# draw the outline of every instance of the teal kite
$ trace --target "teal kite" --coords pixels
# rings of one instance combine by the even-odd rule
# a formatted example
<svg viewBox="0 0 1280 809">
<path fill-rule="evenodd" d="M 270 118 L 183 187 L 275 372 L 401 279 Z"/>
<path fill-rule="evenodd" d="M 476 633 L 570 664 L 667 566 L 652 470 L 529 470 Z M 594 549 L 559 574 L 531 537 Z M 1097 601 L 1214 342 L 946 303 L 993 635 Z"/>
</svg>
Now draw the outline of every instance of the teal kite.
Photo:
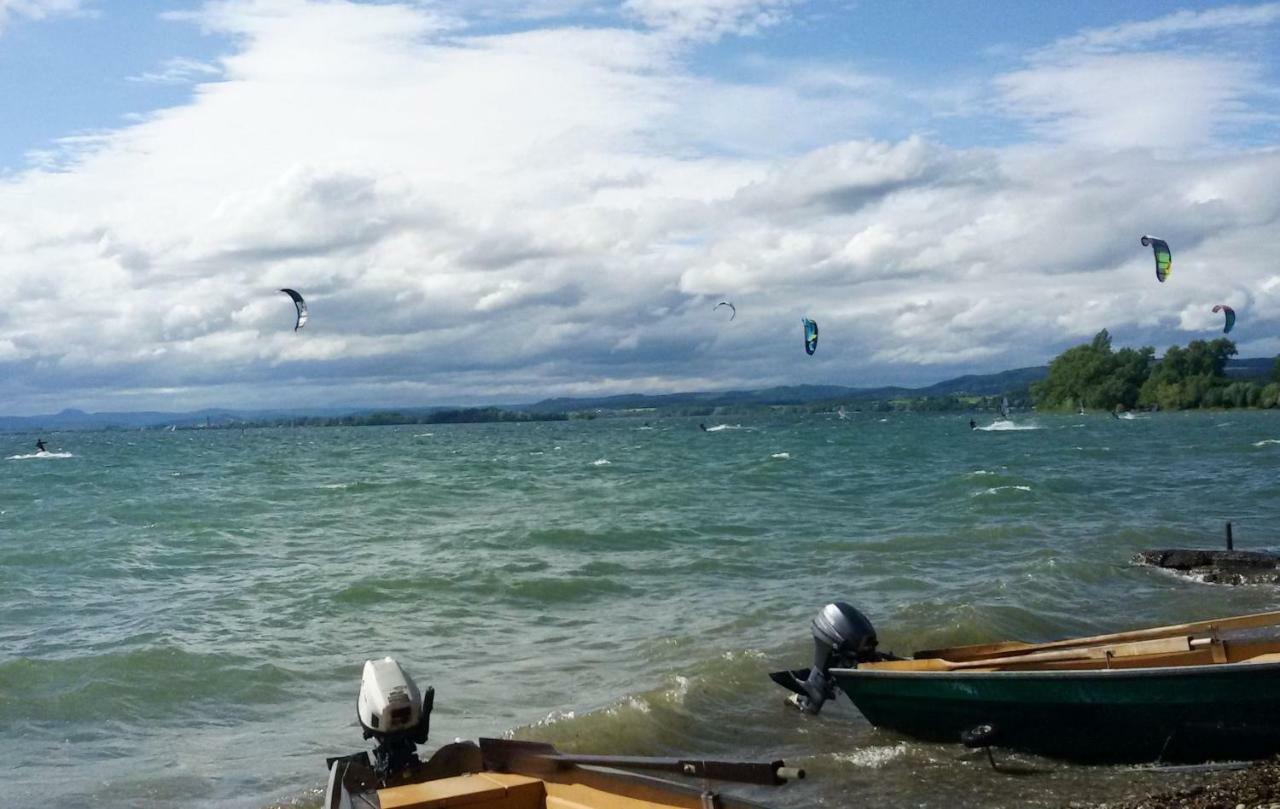
<svg viewBox="0 0 1280 809">
<path fill-rule="evenodd" d="M 818 327 L 815 321 L 807 318 L 803 318 L 805 346 L 806 353 L 811 356 L 815 353 L 817 347 L 818 337 Z"/>
<path fill-rule="evenodd" d="M 1216 313 L 1220 312 L 1224 313 L 1225 319 L 1225 323 L 1223 333 L 1230 333 L 1236 322 L 1236 314 L 1230 306 L 1223 304 L 1213 306 L 1212 312 Z"/>
</svg>

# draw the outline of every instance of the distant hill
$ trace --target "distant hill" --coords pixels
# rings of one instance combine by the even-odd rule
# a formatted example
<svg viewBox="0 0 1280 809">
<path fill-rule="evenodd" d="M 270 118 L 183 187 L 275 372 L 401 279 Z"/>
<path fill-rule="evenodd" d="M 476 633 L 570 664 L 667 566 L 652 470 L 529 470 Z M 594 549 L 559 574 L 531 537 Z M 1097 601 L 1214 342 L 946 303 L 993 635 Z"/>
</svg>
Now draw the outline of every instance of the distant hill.
<svg viewBox="0 0 1280 809">
<path fill-rule="evenodd" d="M 921 388 L 909 388 L 893 386 L 866 388 L 809 385 L 776 387 L 758 390 L 741 390 L 679 393 L 658 395 L 628 394 L 600 397 L 558 398 L 544 400 L 521 408 L 533 412 L 558 412 L 592 410 L 617 410 L 692 406 L 723 407 L 738 405 L 797 405 L 817 402 L 862 401 L 959 395 L 995 395 L 1025 390 L 1031 384 L 1047 375 L 1047 365 L 1010 370 L 988 375 L 967 375 Z"/>
<path fill-rule="evenodd" d="M 1276 358 L 1245 358 L 1241 359 L 1229 359 L 1225 367 L 1225 373 L 1229 376 L 1244 379 L 1263 379 L 1269 377 L 1276 362 Z"/>
<path fill-rule="evenodd" d="M 1047 375 L 1048 366 L 1036 366 L 978 375 L 965 375 L 920 388 L 890 387 L 860 388 L 830 385 L 781 386 L 757 390 L 686 392 L 660 395 L 626 394 L 600 397 L 552 398 L 530 404 L 508 405 L 504 409 L 534 414 L 565 413 L 579 411 L 690 407 L 723 407 L 739 405 L 798 405 L 826 402 L 863 401 L 952 396 L 990 396 L 1020 393 Z M 374 413 L 379 408 L 314 408 L 295 410 L 240 410 L 222 408 L 180 413 L 151 411 L 88 413 L 70 408 L 56 414 L 26 417 L 0 416 L 0 432 L 29 432 L 39 430 L 150 429 L 169 427 L 227 426 L 245 422 L 263 422 L 285 418 L 349 416 Z M 1226 374 L 1244 379 L 1268 377 L 1275 363 L 1274 358 L 1245 358 L 1228 361 Z M 401 413 L 427 413 L 444 408 L 436 407 L 401 409 Z"/>
<path fill-rule="evenodd" d="M 12 416 L 0 416 L 0 432 L 24 432 L 44 430 L 150 429 L 168 427 L 224 426 L 236 423 L 288 417 L 346 415 L 356 412 L 350 408 L 323 408 L 300 411 L 268 410 L 249 411 L 218 408 L 179 413 L 158 411 L 89 413 L 74 409 L 68 409 L 56 414 L 26 417 Z"/>
</svg>

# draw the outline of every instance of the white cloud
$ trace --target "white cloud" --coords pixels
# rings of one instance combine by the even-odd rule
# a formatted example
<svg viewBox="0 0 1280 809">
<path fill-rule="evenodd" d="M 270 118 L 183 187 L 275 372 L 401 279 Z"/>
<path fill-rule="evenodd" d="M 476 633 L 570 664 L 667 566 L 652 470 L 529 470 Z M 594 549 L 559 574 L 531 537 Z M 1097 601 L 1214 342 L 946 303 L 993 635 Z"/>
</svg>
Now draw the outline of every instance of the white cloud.
<svg viewBox="0 0 1280 809">
<path fill-rule="evenodd" d="M 127 81 L 158 84 L 186 84 L 202 79 L 208 79 L 220 76 L 221 70 L 218 66 L 196 60 L 178 57 L 166 60 L 161 66 L 159 70 L 126 77 Z"/>
<path fill-rule="evenodd" d="M 997 83 L 1011 112 L 1027 120 L 1032 129 L 1047 138 L 1105 149 L 1144 147 L 1183 149 L 1207 145 L 1220 133 L 1233 130 L 1250 117 L 1249 98 L 1260 89 L 1260 76 L 1255 64 L 1217 57 L 1197 58 L 1158 53 L 1111 54 L 1069 59 L 1061 63 L 1041 64 L 1000 77 Z"/>
<path fill-rule="evenodd" d="M 961 150 L 927 137 L 870 138 L 892 81 L 810 61 L 751 83 L 719 81 L 689 72 L 686 47 L 666 29 L 556 27 L 480 36 L 428 9 L 404 5 L 248 0 L 210 5 L 191 19 L 237 42 L 187 103 L 70 143 L 51 164 L 0 179 L 0 371 L 23 396 L 8 406 L 165 407 L 343 402 L 399 404 L 811 382 L 875 384 L 1036 363 L 1105 327 L 1121 341 L 1167 345 L 1206 325 L 1197 314 L 1219 301 L 1238 306 L 1240 339 L 1280 327 L 1280 285 L 1267 250 L 1280 221 L 1280 151 L 1220 145 L 1211 156 L 1189 149 L 1220 132 L 1196 117 L 1192 136 L 1132 137 L 1161 123 L 1062 88 L 1106 81 L 1105 62 L 1034 62 L 999 85 L 1049 141 Z M 1195 106 L 1229 112 L 1252 67 L 1198 57 L 1166 66 Z M 1137 237 L 1146 231 L 1174 245 L 1175 276 L 1161 286 Z M 1089 58 L 1125 61 L 1125 75 L 1154 71 L 1159 55 L 1107 52 Z M 295 335 L 292 306 L 279 287 L 300 288 L 311 303 L 312 322 Z M 801 355 L 799 320 L 805 314 L 821 322 L 823 341 L 816 356 Z M 724 3 L 700 6 L 741 22 L 766 6 Z M 732 324 L 711 312 L 723 296 L 739 307 Z"/>
<path fill-rule="evenodd" d="M 1200 11 L 1180 11 L 1158 18 L 1081 31 L 1028 54 L 1025 67 L 996 78 L 997 103 L 1008 114 L 1025 122 L 1031 131 L 1044 138 L 1104 149 L 1146 148 L 1180 150 L 1206 147 L 1254 123 L 1275 123 L 1274 94 L 1265 77 L 1264 54 L 1274 53 L 1274 26 L 1280 22 L 1280 4 L 1270 3 L 1256 6 L 1231 6 Z"/>
<path fill-rule="evenodd" d="M 1217 33 L 1239 29 L 1256 29 L 1280 22 L 1280 3 L 1265 3 L 1251 6 L 1229 6 L 1199 11 L 1182 10 L 1156 19 L 1125 23 L 1103 28 L 1088 29 L 1055 42 L 1047 51 L 1060 54 L 1077 53 L 1081 51 L 1104 52 L 1127 50 L 1150 46 L 1161 48 L 1172 42 L 1180 42 L 1183 35 L 1192 34 Z"/>
<path fill-rule="evenodd" d="M 81 0 L 0 0 L 0 33 L 14 19 L 19 17 L 35 20 L 40 20 L 54 16 L 72 14 L 79 12 L 81 8 Z"/>
<path fill-rule="evenodd" d="M 646 25 L 679 38 L 713 40 L 729 34 L 744 35 L 754 34 L 785 19 L 789 7 L 797 4 L 797 0 L 625 0 L 623 7 Z"/>
</svg>

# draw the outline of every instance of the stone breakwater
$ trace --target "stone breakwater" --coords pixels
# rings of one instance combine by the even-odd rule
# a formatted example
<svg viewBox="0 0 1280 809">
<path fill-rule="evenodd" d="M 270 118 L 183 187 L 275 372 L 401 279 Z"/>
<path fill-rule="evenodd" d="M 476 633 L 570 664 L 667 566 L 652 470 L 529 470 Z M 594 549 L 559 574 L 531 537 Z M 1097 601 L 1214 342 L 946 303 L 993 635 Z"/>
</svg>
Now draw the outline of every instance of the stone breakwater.
<svg viewBox="0 0 1280 809">
<path fill-rule="evenodd" d="M 1249 584 L 1280 584 L 1280 554 L 1256 551 L 1177 549 L 1143 550 L 1133 557 L 1136 563 L 1168 570 L 1209 583 L 1234 585 Z"/>
</svg>

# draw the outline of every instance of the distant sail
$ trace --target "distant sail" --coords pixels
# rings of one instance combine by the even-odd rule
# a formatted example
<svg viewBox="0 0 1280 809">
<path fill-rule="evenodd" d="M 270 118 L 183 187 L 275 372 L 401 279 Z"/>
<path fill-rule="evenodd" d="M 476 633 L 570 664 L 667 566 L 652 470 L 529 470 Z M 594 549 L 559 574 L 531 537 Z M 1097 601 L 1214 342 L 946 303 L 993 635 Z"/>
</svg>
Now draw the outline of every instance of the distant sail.
<svg viewBox="0 0 1280 809">
<path fill-rule="evenodd" d="M 295 332 L 303 327 L 307 322 L 309 317 L 307 305 L 302 296 L 296 290 L 285 288 L 278 291 L 288 295 L 292 300 L 296 309 L 296 315 Z"/>
</svg>

